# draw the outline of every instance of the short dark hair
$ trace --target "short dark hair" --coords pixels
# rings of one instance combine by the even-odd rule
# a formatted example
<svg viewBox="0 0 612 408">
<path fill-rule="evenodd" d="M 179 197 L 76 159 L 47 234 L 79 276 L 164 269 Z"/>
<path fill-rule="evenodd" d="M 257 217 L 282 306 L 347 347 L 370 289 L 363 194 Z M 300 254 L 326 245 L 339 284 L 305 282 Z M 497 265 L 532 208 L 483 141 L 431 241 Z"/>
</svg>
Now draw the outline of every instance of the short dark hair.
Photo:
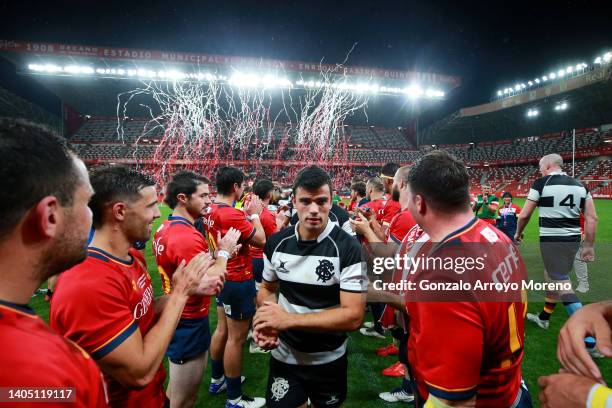
<svg viewBox="0 0 612 408">
<path fill-rule="evenodd" d="M 263 200 L 275 189 L 275 187 L 271 180 L 267 179 L 257 179 L 253 185 L 252 190 L 254 194 Z"/>
<path fill-rule="evenodd" d="M 398 164 L 394 163 L 390 162 L 392 163 L 387 163 L 381 167 L 381 174 L 385 176 L 393 178 L 395 174 L 400 167 Z"/>
<path fill-rule="evenodd" d="M 184 194 L 188 196 L 192 195 L 197 189 L 199 184 L 210 184 L 210 180 L 207 178 L 191 171 L 182 171 L 173 175 L 171 180 L 166 187 L 166 195 L 164 201 L 172 209 L 174 209 L 178 203 L 177 194 Z"/>
<path fill-rule="evenodd" d="M 360 181 L 352 184 L 350 188 L 355 191 L 356 191 L 359 196 L 365 197 L 366 195 L 366 183 L 362 182 L 364 181 Z"/>
<path fill-rule="evenodd" d="M 63 207 L 72 205 L 75 192 L 81 180 L 75 161 L 75 156 L 72 152 L 66 140 L 45 127 L 25 121 L 12 119 L 0 119 L 0 156 L 3 162 L 0 168 L 0 188 L 4 197 L 0 202 L 0 239 L 8 234 L 19 222 L 28 211 L 46 196 L 55 196 Z"/>
<path fill-rule="evenodd" d="M 469 178 L 467 170 L 464 164 L 444 150 L 437 150 L 423 156 L 410 170 L 408 181 L 413 194 L 420 194 L 429 206 L 436 210 L 442 210 L 450 212 L 457 212 L 469 206 L 470 199 L 469 192 Z"/>
<path fill-rule="evenodd" d="M 93 224 L 94 228 L 100 228 L 103 224 L 103 216 L 105 208 L 112 203 L 123 200 L 137 200 L 140 196 L 140 190 L 146 187 L 155 186 L 155 181 L 149 176 L 125 166 L 105 166 L 97 169 L 91 172 L 90 179 L 94 192 L 89 204 L 93 215 Z"/>
<path fill-rule="evenodd" d="M 231 194 L 234 184 L 241 185 L 245 179 L 245 175 L 242 171 L 235 167 L 229 166 L 225 166 L 218 169 L 216 174 L 215 181 L 216 185 L 217 193 L 223 195 L 227 195 Z"/>
<path fill-rule="evenodd" d="M 328 185 L 331 193 L 333 189 L 330 176 L 326 171 L 319 167 L 314 165 L 311 165 L 300 170 L 297 175 L 292 187 L 294 196 L 296 194 L 297 188 L 301 187 L 309 191 L 313 191 L 325 185 Z"/>
</svg>

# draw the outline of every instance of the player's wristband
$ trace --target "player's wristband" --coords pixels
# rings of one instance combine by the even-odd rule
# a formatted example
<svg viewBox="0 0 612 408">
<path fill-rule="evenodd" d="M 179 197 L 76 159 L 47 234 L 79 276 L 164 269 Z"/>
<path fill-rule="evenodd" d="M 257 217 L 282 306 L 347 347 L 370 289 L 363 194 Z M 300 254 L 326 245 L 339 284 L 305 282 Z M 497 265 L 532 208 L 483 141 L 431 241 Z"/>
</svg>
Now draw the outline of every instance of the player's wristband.
<svg viewBox="0 0 612 408">
<path fill-rule="evenodd" d="M 588 396 L 586 407 L 589 408 L 612 408 L 612 389 L 606 387 L 599 384 L 595 384 L 591 389 Z"/>
<path fill-rule="evenodd" d="M 251 214 L 249 218 L 250 220 L 259 219 L 259 215 L 257 214 Z"/>
<path fill-rule="evenodd" d="M 229 261 L 230 258 L 230 253 L 228 251 L 222 250 L 218 250 L 216 255 L 218 259 L 218 257 L 222 257 Z"/>
</svg>

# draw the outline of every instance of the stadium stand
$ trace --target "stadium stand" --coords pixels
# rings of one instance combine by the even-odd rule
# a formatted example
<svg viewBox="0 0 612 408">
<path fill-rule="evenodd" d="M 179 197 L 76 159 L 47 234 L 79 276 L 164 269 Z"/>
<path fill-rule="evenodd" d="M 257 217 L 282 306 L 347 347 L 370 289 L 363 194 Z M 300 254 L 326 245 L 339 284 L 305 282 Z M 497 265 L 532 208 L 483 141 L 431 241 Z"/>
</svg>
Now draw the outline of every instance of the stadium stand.
<svg viewBox="0 0 612 408">
<path fill-rule="evenodd" d="M 25 118 L 35 123 L 43 124 L 60 133 L 62 127 L 60 118 L 35 105 L 1 87 L 0 88 L 0 116 L 14 118 Z"/>
<path fill-rule="evenodd" d="M 347 144 L 346 155 L 342 161 L 345 166 L 338 169 L 331 166 L 330 170 L 340 181 L 338 187 L 343 191 L 346 187 L 342 182 L 356 178 L 365 179 L 377 174 L 380 165 L 389 162 L 404 164 L 413 163 L 431 148 L 443 148 L 464 160 L 470 167 L 470 187 L 473 192 L 479 192 L 481 184 L 489 184 L 497 194 L 508 190 L 518 197 L 525 197 L 533 181 L 539 176 L 537 161 L 545 154 L 555 152 L 571 157 L 572 145 L 572 134 L 567 132 L 500 141 L 471 144 L 435 146 L 418 150 L 410 149 L 407 141 L 398 128 L 380 128 L 361 126 L 345 126 Z M 163 157 L 171 155 L 176 159 L 190 160 L 180 149 L 171 152 L 170 146 L 160 152 L 156 152 L 163 135 L 163 128 L 148 129 L 146 119 L 129 119 L 123 123 L 123 134 L 119 137 L 117 120 L 113 118 L 93 118 L 84 122 L 70 140 L 78 154 L 91 164 L 110 161 L 137 162 L 151 162 L 155 155 Z M 258 174 L 273 175 L 274 163 L 290 161 L 300 156 L 294 145 L 295 129 L 283 124 L 275 127 L 270 134 L 268 149 L 262 153 L 261 160 L 255 168 L 247 163 L 255 150 L 253 145 L 246 150 L 221 146 L 220 154 L 229 155 Z M 602 157 L 599 159 L 578 159 L 575 164 L 574 175 L 582 180 L 589 189 L 600 198 L 612 195 L 612 185 L 607 179 L 612 172 L 612 160 Z M 610 131 L 600 132 L 592 127 L 576 131 L 576 149 L 577 157 L 597 156 L 598 148 L 610 146 L 603 143 L 610 138 Z M 274 173 L 281 183 L 286 178 L 289 185 L 293 172 L 279 169 L 277 164 Z M 572 162 L 566 162 L 563 168 L 568 174 L 572 174 Z M 263 141 L 268 139 L 260 136 Z"/>
</svg>

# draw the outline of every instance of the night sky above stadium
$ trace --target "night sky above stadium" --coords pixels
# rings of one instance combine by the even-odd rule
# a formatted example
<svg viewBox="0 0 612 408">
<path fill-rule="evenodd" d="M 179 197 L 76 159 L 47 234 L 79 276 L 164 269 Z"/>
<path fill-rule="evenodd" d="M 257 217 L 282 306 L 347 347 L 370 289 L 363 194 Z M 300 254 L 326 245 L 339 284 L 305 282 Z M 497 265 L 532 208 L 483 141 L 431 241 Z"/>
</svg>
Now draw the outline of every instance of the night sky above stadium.
<svg viewBox="0 0 612 408">
<path fill-rule="evenodd" d="M 501 2 L 425 1 L 420 2 L 398 1 L 277 1 L 202 1 L 146 2 L 124 0 L 99 2 L 65 1 L 32 3 L 27 1 L 0 1 L 0 38 L 9 39 L 195 52 L 309 61 L 341 62 L 354 43 L 358 43 L 347 64 L 405 70 L 429 71 L 462 76 L 463 83 L 433 115 L 438 118 L 460 107 L 486 102 L 498 88 L 541 75 L 564 64 L 582 62 L 592 63 L 593 57 L 612 47 L 609 13 L 604 1 L 579 0 L 510 2 L 492 8 L 489 4 Z M 14 66 L 3 60 L 0 64 L 0 85 L 48 108 L 55 105 L 46 94 L 39 94 L 31 82 L 15 79 Z"/>
</svg>

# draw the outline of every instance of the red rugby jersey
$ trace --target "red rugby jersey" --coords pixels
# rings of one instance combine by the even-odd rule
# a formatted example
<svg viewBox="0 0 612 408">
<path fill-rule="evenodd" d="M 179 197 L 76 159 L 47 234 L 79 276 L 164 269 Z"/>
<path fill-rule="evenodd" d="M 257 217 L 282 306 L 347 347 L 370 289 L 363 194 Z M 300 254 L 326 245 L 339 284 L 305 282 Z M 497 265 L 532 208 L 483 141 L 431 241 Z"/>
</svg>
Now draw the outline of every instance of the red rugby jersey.
<svg viewBox="0 0 612 408">
<path fill-rule="evenodd" d="M 376 200 L 370 201 L 364 204 L 359 207 L 361 209 L 369 208 L 371 213 L 371 214 L 375 216 L 377 220 L 381 220 L 381 219 L 384 214 L 384 208 L 388 202 L 384 199 L 378 199 Z"/>
<path fill-rule="evenodd" d="M 58 402 L 47 402 L 40 405 L 47 407 L 64 407 L 68 406 L 85 407 L 107 407 L 106 391 L 102 375 L 96 364 L 86 352 L 68 340 L 53 331 L 26 305 L 21 305 L 0 301 L 0 342 L 2 349 L 0 356 L 0 385 L 4 387 L 25 388 L 33 387 L 52 388 L 74 388 L 74 403 Z"/>
<path fill-rule="evenodd" d="M 406 209 L 397 213 L 393 218 L 387 231 L 387 235 L 388 241 L 392 241 L 398 244 L 402 242 L 408 233 L 416 224 L 410 212 Z"/>
<path fill-rule="evenodd" d="M 383 209 L 382 215 L 379 219 L 383 224 L 385 223 L 390 224 L 394 216 L 401 210 L 400 203 L 394 200 L 387 200 L 385 207 Z"/>
<path fill-rule="evenodd" d="M 162 279 L 163 289 L 166 294 L 172 292 L 172 277 L 179 264 L 184 260 L 188 263 L 194 257 L 203 252 L 208 252 L 208 246 L 202 234 L 196 230 L 193 224 L 188 220 L 182 217 L 176 216 L 170 216 L 167 221 L 163 222 L 154 235 L 153 247 L 159 272 Z M 209 312 L 210 296 L 190 296 L 182 313 L 181 318 L 194 319 L 207 317 Z"/>
<path fill-rule="evenodd" d="M 216 241 L 218 231 L 223 237 L 231 227 L 235 228 L 242 232 L 239 241 L 242 245 L 238 254 L 227 261 L 227 272 L 226 279 L 229 281 L 243 281 L 252 279 L 252 274 L 250 264 L 249 247 L 248 243 L 255 233 L 256 229 L 247 219 L 245 213 L 240 210 L 223 203 L 218 203 L 210 206 L 209 211 L 204 218 L 204 224 L 208 232 L 208 237 L 211 250 L 216 250 Z"/>
<path fill-rule="evenodd" d="M 357 200 L 351 200 L 349 203 L 347 210 L 350 213 L 354 211 L 357 206 Z"/>
<path fill-rule="evenodd" d="M 150 277 L 147 271 L 145 261 L 141 254 L 132 247 L 129 251 L 132 260 L 127 262 L 95 247 L 89 247 L 87 260 L 61 274 L 51 301 L 50 318 L 51 327 L 58 332 L 76 343 L 97 361 L 110 353 L 138 329 L 144 337 L 156 322 L 153 307 L 154 296 Z M 159 368 L 153 380 L 143 389 L 127 389 L 113 378 L 105 374 L 109 392 L 110 406 L 135 407 L 162 407 L 166 398 L 163 386 L 166 375 L 162 364 Z"/>
<path fill-rule="evenodd" d="M 277 228 L 276 221 L 274 214 L 265 207 L 260 215 L 259 214 L 261 224 L 262 224 L 265 233 L 266 239 L 275 233 Z M 253 246 L 249 246 L 250 248 L 249 254 L 251 258 L 263 259 L 263 248 L 258 248 Z"/>
<path fill-rule="evenodd" d="M 430 393 L 438 397 L 451 400 L 468 399 L 476 395 L 476 407 L 494 407 L 511 406 L 518 394 L 521 382 L 521 364 L 524 348 L 524 316 L 526 312 L 526 301 L 439 301 L 411 301 L 408 292 L 406 306 L 410 319 L 408 348 L 409 360 L 421 396 L 426 399 Z M 451 251 L 459 248 L 466 256 L 487 254 L 483 269 L 478 276 L 484 282 L 498 282 L 503 275 L 505 282 L 519 282 L 526 277 L 525 265 L 517 250 L 506 236 L 488 223 L 475 218 L 465 226 L 446 237 L 442 243 L 432 243 L 426 233 L 421 236 L 414 247 L 417 257 L 425 252 L 430 257 L 447 253 L 445 247 Z M 455 272 L 451 271 L 445 275 L 420 268 L 408 278 L 419 286 L 419 279 L 441 282 L 456 280 Z"/>
</svg>

